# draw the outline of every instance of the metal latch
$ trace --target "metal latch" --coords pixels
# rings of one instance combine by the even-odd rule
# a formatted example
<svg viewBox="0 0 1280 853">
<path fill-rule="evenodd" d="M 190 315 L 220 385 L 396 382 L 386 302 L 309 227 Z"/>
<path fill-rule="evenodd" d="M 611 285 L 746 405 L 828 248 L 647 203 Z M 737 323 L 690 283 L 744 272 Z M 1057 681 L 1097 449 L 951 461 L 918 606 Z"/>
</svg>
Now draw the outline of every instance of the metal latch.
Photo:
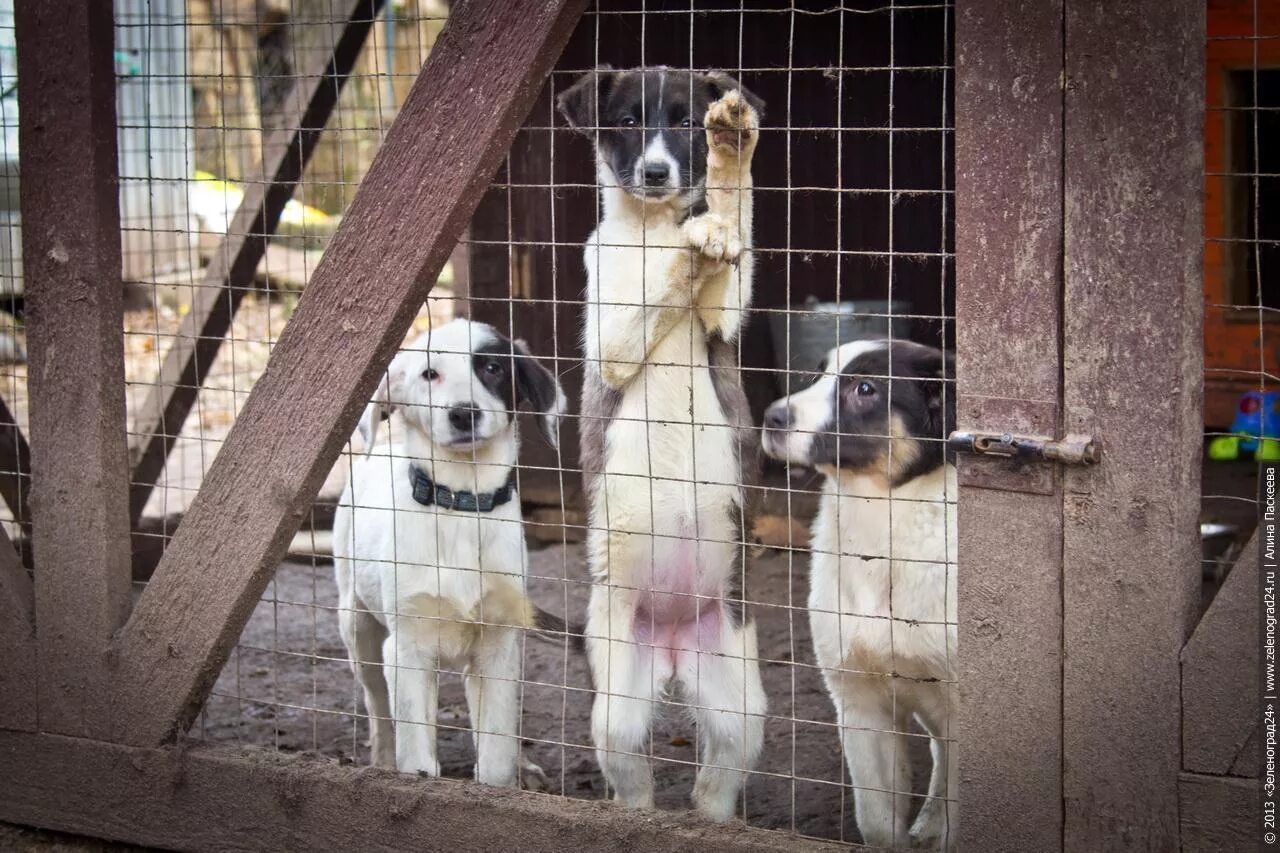
<svg viewBox="0 0 1280 853">
<path fill-rule="evenodd" d="M 1068 435 L 1059 441 L 1040 437 L 1015 435 L 1008 433 L 953 431 L 947 439 L 948 449 L 984 456 L 1025 460 L 1052 461 L 1073 465 L 1084 465 L 1095 464 L 1100 460 L 1101 448 L 1091 435 Z"/>
</svg>

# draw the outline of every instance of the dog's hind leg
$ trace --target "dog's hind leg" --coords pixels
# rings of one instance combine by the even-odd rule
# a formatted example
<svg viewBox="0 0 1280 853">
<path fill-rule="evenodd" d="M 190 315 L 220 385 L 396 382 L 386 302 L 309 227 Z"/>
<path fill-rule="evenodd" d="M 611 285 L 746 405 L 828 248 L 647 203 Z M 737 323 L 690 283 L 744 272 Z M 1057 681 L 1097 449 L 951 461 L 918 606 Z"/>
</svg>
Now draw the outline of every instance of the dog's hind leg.
<svg viewBox="0 0 1280 853">
<path fill-rule="evenodd" d="M 353 671 L 363 690 L 364 701 L 369 718 L 371 749 L 371 762 L 374 766 L 395 768 L 395 741 L 388 687 L 383 670 L 383 645 L 388 632 L 358 599 L 353 598 L 348 609 L 339 610 L 339 630 L 350 654 Z"/>
<path fill-rule="evenodd" d="M 472 725 L 476 750 L 476 780 L 486 784 L 510 787 L 518 787 L 520 750 L 519 742 L 521 653 L 519 630 L 507 627 L 482 626 L 475 653 L 465 678 L 465 689 Z"/>
<path fill-rule="evenodd" d="M 425 774 L 433 777 L 441 775 L 436 746 L 437 688 L 436 655 L 432 646 L 429 654 L 419 637 L 413 636 L 413 626 L 393 625 L 383 646 L 384 670 L 395 721 L 395 765 L 400 772 Z M 408 622 L 412 619 L 402 619 L 397 622 Z"/>
<path fill-rule="evenodd" d="M 592 736 L 598 762 L 616 800 L 630 807 L 654 808 L 654 794 L 651 761 L 645 755 L 655 703 L 660 687 L 670 675 L 670 663 L 660 659 L 667 651 L 653 648 L 652 639 L 637 638 L 632 634 L 633 620 L 615 608 L 612 622 L 606 618 L 589 622 L 587 629 L 587 646 L 596 687 L 592 713 Z M 592 592 L 593 599 L 606 597 L 610 593 L 598 585 Z M 611 640 L 605 633 L 612 631 L 628 638 Z"/>
<path fill-rule="evenodd" d="M 731 626 L 727 612 L 720 611 L 706 621 L 715 620 L 722 625 L 723 640 L 714 641 L 716 648 L 700 652 L 682 652 L 679 676 L 694 704 L 693 714 L 697 727 L 700 766 L 693 792 L 694 805 L 706 816 L 718 821 L 728 820 L 734 815 L 747 772 L 754 767 L 762 750 L 764 717 L 766 704 L 759 668 L 755 625 Z"/>
<path fill-rule="evenodd" d="M 893 701 L 880 678 L 836 675 L 843 683 L 838 694 L 844 700 L 837 705 L 837 719 L 854 794 L 856 820 L 864 842 L 870 846 L 894 848 L 908 844 L 907 818 L 911 803 L 907 743 L 899 728 L 905 725 L 906 715 L 893 713 Z"/>
</svg>

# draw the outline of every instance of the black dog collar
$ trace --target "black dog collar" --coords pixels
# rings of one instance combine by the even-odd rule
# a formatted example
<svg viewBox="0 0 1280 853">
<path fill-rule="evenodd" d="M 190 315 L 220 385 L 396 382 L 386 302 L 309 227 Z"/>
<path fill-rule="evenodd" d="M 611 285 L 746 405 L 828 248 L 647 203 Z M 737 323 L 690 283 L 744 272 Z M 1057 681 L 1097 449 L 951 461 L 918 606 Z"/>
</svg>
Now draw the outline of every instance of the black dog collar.
<svg viewBox="0 0 1280 853">
<path fill-rule="evenodd" d="M 469 491 L 455 491 L 434 482 L 418 467 L 409 465 L 409 474 L 413 497 L 415 501 L 424 506 L 438 505 L 442 508 L 470 512 L 490 512 L 511 500 L 515 491 L 513 482 L 511 478 L 500 488 L 492 492 L 476 493 Z"/>
</svg>

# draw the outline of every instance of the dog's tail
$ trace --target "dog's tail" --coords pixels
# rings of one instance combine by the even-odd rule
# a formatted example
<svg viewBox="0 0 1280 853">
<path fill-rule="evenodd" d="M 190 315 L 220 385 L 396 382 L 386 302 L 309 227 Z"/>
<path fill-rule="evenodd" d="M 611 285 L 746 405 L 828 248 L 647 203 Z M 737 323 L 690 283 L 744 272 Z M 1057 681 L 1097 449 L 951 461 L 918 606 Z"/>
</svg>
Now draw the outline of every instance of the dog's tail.
<svg viewBox="0 0 1280 853">
<path fill-rule="evenodd" d="M 531 626 L 535 636 L 547 642 L 562 643 L 567 639 L 572 650 L 579 653 L 585 652 L 584 625 L 571 623 L 530 603 L 531 617 Z"/>
</svg>

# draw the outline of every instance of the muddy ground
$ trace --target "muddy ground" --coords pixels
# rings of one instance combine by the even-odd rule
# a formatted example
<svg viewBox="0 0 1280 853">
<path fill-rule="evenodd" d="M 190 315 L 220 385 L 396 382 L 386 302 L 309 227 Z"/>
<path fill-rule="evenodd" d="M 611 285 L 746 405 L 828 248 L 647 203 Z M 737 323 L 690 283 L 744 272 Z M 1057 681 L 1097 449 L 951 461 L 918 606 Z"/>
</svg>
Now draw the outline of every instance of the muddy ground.
<svg viewBox="0 0 1280 853">
<path fill-rule="evenodd" d="M 343 760 L 368 761 L 367 722 L 357 716 L 356 686 L 346 662 L 334 611 L 337 599 L 331 565 L 284 564 L 253 617 L 192 735 L 214 741 L 234 741 L 292 752 L 314 752 Z M 769 704 L 764 756 L 746 787 L 746 817 L 750 824 L 827 838 L 857 840 L 850 789 L 842 783 L 843 769 L 829 701 L 814 667 L 805 611 L 807 567 L 803 558 L 773 551 L 755 561 L 751 579 L 764 677 Z M 604 783 L 589 746 L 590 687 L 585 660 L 560 645 L 529 639 L 526 650 L 523 731 L 528 755 L 547 772 L 552 793 L 591 799 L 604 797 Z M 658 807 L 666 809 L 686 809 L 694 775 L 695 728 L 678 709 L 669 708 L 655 727 L 652 746 Z M 530 593 L 543 608 L 582 618 L 587 594 L 586 575 L 579 546 L 552 546 L 531 554 Z M 455 673 L 441 675 L 440 760 L 446 777 L 470 778 L 473 754 L 461 681 Z M 927 748 L 920 738 L 916 775 L 922 775 Z"/>
</svg>

